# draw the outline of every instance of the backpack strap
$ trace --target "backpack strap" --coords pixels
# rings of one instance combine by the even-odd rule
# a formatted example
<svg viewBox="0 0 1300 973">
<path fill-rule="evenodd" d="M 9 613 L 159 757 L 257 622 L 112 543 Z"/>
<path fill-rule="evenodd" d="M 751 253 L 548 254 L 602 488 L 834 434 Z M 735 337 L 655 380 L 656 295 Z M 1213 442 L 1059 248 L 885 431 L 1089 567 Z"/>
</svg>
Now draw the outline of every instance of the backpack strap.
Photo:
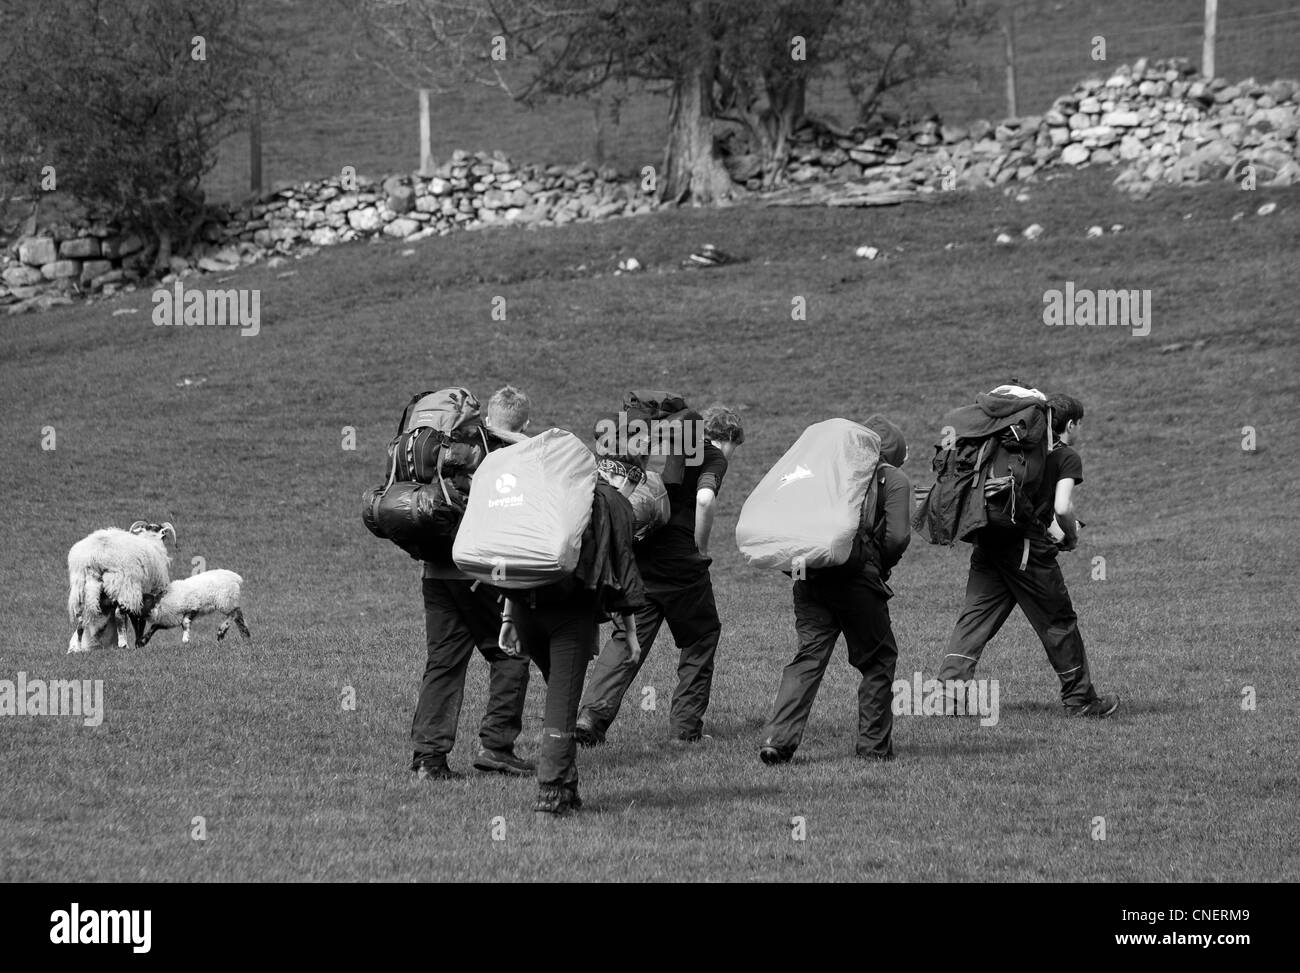
<svg viewBox="0 0 1300 973">
<path fill-rule="evenodd" d="M 416 394 L 412 396 L 403 410 L 396 433 L 399 437 L 404 432 L 411 408 L 419 401 L 426 396 L 433 394 L 437 390 L 427 390 Z"/>
</svg>

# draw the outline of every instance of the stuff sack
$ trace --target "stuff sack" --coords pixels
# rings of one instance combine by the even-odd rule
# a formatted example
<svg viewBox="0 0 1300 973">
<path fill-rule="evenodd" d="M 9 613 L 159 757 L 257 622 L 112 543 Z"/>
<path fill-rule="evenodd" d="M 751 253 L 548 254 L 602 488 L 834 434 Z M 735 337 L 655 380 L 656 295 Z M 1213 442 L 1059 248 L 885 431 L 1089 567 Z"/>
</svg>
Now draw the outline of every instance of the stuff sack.
<svg viewBox="0 0 1300 973">
<path fill-rule="evenodd" d="M 432 484 L 399 482 L 374 488 L 363 494 L 363 522 L 372 533 L 395 544 L 414 559 L 433 562 L 441 566 L 450 566 L 452 542 L 461 519 L 467 497 L 450 486 L 445 496 L 442 483 Z"/>
<path fill-rule="evenodd" d="M 554 427 L 526 441 L 494 451 L 482 462 L 475 475 L 477 486 L 471 493 L 452 548 L 452 557 L 457 567 L 468 575 L 503 588 L 526 589 L 547 585 L 568 577 L 577 565 L 584 531 L 590 519 L 597 476 L 595 457 L 576 435 Z"/>
<path fill-rule="evenodd" d="M 629 499 L 634 515 L 634 540 L 640 542 L 652 533 L 667 524 L 671 513 L 669 500 L 666 488 L 660 475 L 654 472 L 647 472 L 644 479 L 637 486 Z"/>
<path fill-rule="evenodd" d="M 855 541 L 864 523 L 864 511 L 875 509 L 876 473 L 880 460 L 881 441 L 875 432 L 848 420 L 837 418 L 810 425 L 753 490 L 742 507 L 735 532 L 737 546 L 749 565 L 798 572 L 844 565 L 854 552 Z"/>
</svg>

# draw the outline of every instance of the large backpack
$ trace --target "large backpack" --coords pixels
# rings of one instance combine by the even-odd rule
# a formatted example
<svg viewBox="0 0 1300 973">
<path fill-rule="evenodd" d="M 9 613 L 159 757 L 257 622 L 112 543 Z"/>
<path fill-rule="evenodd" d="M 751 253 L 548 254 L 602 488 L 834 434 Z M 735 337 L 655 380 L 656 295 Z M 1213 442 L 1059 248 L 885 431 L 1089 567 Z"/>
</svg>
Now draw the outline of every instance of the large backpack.
<svg viewBox="0 0 1300 973">
<path fill-rule="evenodd" d="M 687 443 L 685 423 L 702 421 L 700 414 L 690 408 L 681 396 L 671 392 L 656 390 L 633 390 L 625 394 L 623 408 L 629 420 L 658 421 L 659 435 L 650 442 L 650 454 L 645 461 L 646 470 L 660 475 L 665 486 L 683 483 L 688 447 L 703 450 L 702 426 L 697 428 L 701 435 L 691 437 L 691 441 Z"/>
<path fill-rule="evenodd" d="M 451 551 L 457 568 L 474 578 L 508 589 L 533 589 L 568 578 L 578 565 L 583 533 L 589 522 L 597 478 L 596 457 L 573 433 L 553 428 L 521 443 L 493 451 L 476 470 L 477 487 L 471 494 Z"/>
<path fill-rule="evenodd" d="M 804 577 L 808 571 L 845 565 L 859 551 L 864 520 L 876 510 L 877 480 L 881 443 L 877 433 L 859 424 L 838 417 L 809 426 L 759 483 L 742 506 L 735 532 L 737 546 L 751 566 L 775 568 Z"/>
<path fill-rule="evenodd" d="M 415 559 L 435 562 L 445 567 L 451 566 L 451 546 L 468 499 L 472 476 L 491 446 L 482 422 L 478 400 L 465 388 L 455 387 L 413 395 L 402 412 L 395 436 L 388 446 L 389 468 L 388 481 L 363 493 L 362 514 L 365 525 L 374 535 L 391 541 Z"/>
<path fill-rule="evenodd" d="M 977 531 L 986 527 L 1025 532 L 1034 524 L 1034 499 L 1041 489 L 1050 443 L 1050 413 L 1041 392 L 1006 384 L 978 397 L 975 405 L 964 406 L 947 413 L 942 421 L 946 437 L 937 445 L 932 467 L 937 480 L 916 512 L 912 525 L 934 544 L 950 545 L 958 540 L 972 542 Z"/>
</svg>

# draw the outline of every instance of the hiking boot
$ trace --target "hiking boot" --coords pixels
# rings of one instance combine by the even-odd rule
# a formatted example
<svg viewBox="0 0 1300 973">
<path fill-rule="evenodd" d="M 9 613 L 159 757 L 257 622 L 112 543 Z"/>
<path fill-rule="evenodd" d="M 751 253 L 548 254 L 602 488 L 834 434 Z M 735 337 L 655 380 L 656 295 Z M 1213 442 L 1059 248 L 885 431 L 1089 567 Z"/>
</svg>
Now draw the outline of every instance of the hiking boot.
<svg viewBox="0 0 1300 973">
<path fill-rule="evenodd" d="M 710 735 L 698 731 L 691 734 L 682 734 L 671 738 L 666 742 L 674 748 L 683 749 L 695 745 L 707 743 L 714 738 Z"/>
<path fill-rule="evenodd" d="M 499 773 L 516 776 L 532 776 L 536 770 L 534 762 L 519 757 L 511 750 L 480 748 L 477 756 L 472 765 L 476 770 Z"/>
<path fill-rule="evenodd" d="M 760 748 L 759 755 L 761 761 L 767 765 L 776 765 L 790 762 L 793 753 L 783 751 L 774 746 L 765 744 Z"/>
<path fill-rule="evenodd" d="M 896 760 L 893 752 L 882 754 L 871 752 L 859 752 L 854 755 L 858 759 L 873 762 L 890 762 Z"/>
<path fill-rule="evenodd" d="M 465 775 L 450 768 L 445 759 L 420 762 L 416 769 L 416 781 L 435 780 L 463 780 Z"/>
<path fill-rule="evenodd" d="M 572 810 L 576 811 L 582 808 L 583 803 L 578 793 L 576 781 L 573 783 L 564 785 L 563 789 L 567 800 Z"/>
<path fill-rule="evenodd" d="M 581 800 L 577 794 L 576 784 L 564 786 L 540 786 L 534 809 L 535 815 L 541 818 L 557 818 L 567 816 L 577 811 L 581 806 Z"/>
<path fill-rule="evenodd" d="M 1111 716 L 1117 709 L 1119 705 L 1119 698 L 1116 694 L 1107 696 L 1100 696 L 1085 704 L 1065 707 L 1066 717 L 1088 717 L 1100 719 Z"/>
<path fill-rule="evenodd" d="M 576 720 L 574 735 L 576 741 L 580 746 L 589 748 L 604 744 L 606 739 L 604 732 L 596 729 L 592 720 L 588 717 L 580 717 Z"/>
</svg>

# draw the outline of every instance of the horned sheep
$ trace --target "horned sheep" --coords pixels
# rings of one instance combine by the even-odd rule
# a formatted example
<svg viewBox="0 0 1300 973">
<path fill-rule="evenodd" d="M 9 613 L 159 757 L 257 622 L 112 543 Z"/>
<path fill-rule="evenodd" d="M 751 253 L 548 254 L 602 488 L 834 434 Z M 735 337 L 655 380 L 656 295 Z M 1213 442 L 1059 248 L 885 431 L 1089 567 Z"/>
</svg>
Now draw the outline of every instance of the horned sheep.
<svg viewBox="0 0 1300 973">
<path fill-rule="evenodd" d="M 68 610 L 70 620 L 76 627 L 68 646 L 68 652 L 86 651 L 115 633 L 119 648 L 126 645 L 126 621 L 131 623 L 137 643 L 141 637 L 144 619 L 169 583 L 168 565 L 170 561 L 165 542 L 168 535 L 175 543 L 176 531 L 170 523 L 156 524 L 138 520 L 127 530 L 107 528 L 96 531 L 74 544 L 68 552 L 69 589 Z"/>
</svg>

